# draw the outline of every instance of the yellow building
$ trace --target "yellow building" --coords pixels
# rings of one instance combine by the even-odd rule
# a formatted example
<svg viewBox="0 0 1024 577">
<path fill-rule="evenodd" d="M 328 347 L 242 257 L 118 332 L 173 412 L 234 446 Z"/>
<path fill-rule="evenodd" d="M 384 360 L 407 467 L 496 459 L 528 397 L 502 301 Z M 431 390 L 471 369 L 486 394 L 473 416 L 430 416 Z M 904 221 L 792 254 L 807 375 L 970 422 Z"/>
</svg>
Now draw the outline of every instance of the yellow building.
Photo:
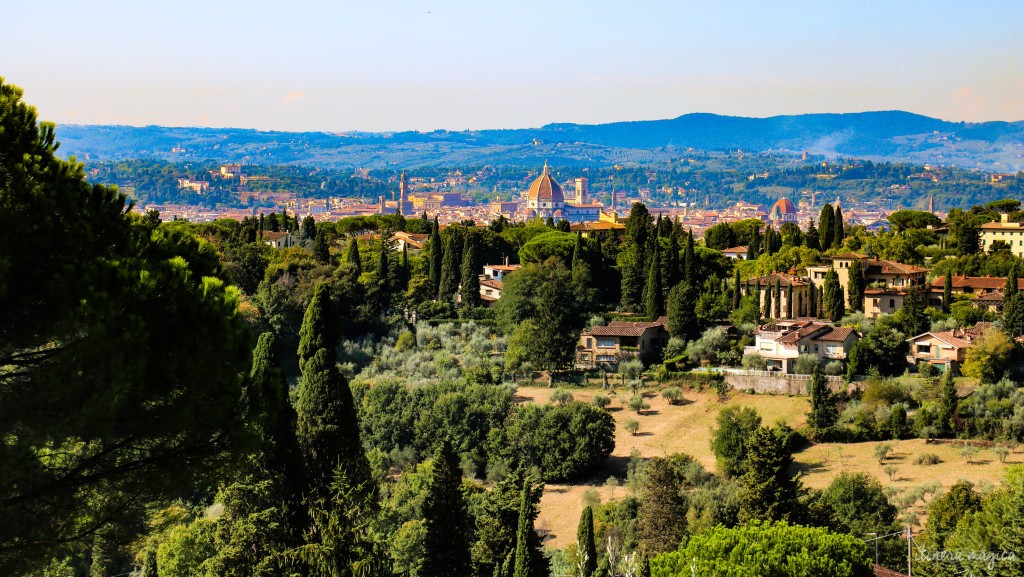
<svg viewBox="0 0 1024 577">
<path fill-rule="evenodd" d="M 995 241 L 1002 241 L 1009 245 L 1012 254 L 1018 257 L 1024 257 L 1024 224 L 1015 222 L 1008 222 L 1008 214 L 1001 214 L 1001 222 L 986 223 L 981 226 L 981 247 L 983 251 L 987 252 Z"/>
</svg>

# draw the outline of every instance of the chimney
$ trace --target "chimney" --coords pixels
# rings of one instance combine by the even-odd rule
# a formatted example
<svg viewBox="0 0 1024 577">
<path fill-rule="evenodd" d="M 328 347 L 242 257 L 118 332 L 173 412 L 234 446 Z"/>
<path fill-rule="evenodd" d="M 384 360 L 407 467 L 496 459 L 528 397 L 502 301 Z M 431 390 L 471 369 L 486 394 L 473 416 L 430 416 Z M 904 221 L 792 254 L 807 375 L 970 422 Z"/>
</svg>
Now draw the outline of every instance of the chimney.
<svg viewBox="0 0 1024 577">
<path fill-rule="evenodd" d="M 507 266 L 509 265 L 509 257 L 506 255 L 504 259 L 504 263 L 506 267 Z"/>
<path fill-rule="evenodd" d="M 1008 223 L 1009 214 L 1007 213 L 1002 213 L 1000 216 L 1000 222 L 1004 224 Z"/>
</svg>

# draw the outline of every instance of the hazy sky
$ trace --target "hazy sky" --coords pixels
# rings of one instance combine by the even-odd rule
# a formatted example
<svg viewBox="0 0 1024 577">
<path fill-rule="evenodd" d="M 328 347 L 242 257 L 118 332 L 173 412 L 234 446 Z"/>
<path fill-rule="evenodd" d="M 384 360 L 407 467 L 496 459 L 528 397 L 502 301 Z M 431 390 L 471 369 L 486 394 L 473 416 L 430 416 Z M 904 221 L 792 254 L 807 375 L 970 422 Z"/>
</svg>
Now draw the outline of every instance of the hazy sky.
<svg viewBox="0 0 1024 577">
<path fill-rule="evenodd" d="M 42 118 L 64 123 L 244 127 L 287 130 L 408 130 L 533 127 L 552 122 L 595 123 L 622 120 L 670 118 L 692 111 L 746 116 L 901 109 L 955 121 L 1024 120 L 1024 0 L 743 2 L 724 0 L 647 2 L 463 1 L 144 0 L 48 1 L 2 0 L 0 42 L 0 76 L 21 87 Z"/>
</svg>

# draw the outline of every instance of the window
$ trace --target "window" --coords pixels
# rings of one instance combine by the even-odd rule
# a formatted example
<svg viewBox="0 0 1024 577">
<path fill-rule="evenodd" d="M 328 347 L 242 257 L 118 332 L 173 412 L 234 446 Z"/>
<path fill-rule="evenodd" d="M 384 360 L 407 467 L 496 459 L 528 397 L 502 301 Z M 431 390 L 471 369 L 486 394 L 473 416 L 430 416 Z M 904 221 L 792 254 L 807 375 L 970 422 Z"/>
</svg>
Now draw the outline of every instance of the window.
<svg viewBox="0 0 1024 577">
<path fill-rule="evenodd" d="M 586 340 L 586 347 L 589 348 L 593 348 L 594 344 L 593 343 L 593 339 L 588 337 Z"/>
<path fill-rule="evenodd" d="M 924 354 L 926 355 L 931 353 L 931 344 L 917 344 L 917 352 L 920 354 Z"/>
<path fill-rule="evenodd" d="M 889 307 L 891 310 L 895 310 L 895 299 L 889 299 Z"/>
<path fill-rule="evenodd" d="M 814 352 L 817 353 L 819 352 L 819 344 L 815 344 L 814 347 Z"/>
<path fill-rule="evenodd" d="M 614 362 L 616 358 L 612 355 L 597 355 L 597 361 L 608 362 Z"/>
<path fill-rule="evenodd" d="M 612 338 L 597 338 L 597 344 L 598 348 L 614 348 L 617 344 L 616 339 Z"/>
</svg>

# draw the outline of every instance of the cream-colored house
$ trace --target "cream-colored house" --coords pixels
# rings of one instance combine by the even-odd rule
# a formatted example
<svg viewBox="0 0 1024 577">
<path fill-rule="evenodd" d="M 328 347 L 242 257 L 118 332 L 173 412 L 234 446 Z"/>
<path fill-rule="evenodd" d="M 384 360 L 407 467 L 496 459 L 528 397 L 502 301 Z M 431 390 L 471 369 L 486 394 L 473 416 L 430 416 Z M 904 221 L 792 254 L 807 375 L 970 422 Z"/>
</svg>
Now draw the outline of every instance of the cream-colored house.
<svg viewBox="0 0 1024 577">
<path fill-rule="evenodd" d="M 646 364 L 651 363 L 668 342 L 667 317 L 663 316 L 654 321 L 612 321 L 606 325 L 596 326 L 582 332 L 576 348 L 576 361 L 578 366 L 588 368 L 609 364 L 616 364 L 624 358 L 637 357 Z"/>
<path fill-rule="evenodd" d="M 804 320 L 774 321 L 759 327 L 755 336 L 755 344 L 744 348 L 744 355 L 758 354 L 765 359 L 769 368 L 792 374 L 797 358 L 802 354 L 812 354 L 818 357 L 820 363 L 832 360 L 846 360 L 853 345 L 861 336 L 851 328 L 837 327 L 828 322 Z"/>
<path fill-rule="evenodd" d="M 991 327 L 991 323 L 979 323 L 970 329 L 958 329 L 951 331 L 927 332 L 908 339 L 910 346 L 910 353 L 916 364 L 929 363 L 944 372 L 951 368 L 958 369 L 965 359 L 967 351 L 984 331 Z"/>
<path fill-rule="evenodd" d="M 1002 241 L 1008 244 L 1012 253 L 1016 256 L 1020 257 L 1024 257 L 1024 223 L 1013 222 L 1009 222 L 1007 214 L 1001 214 L 1001 222 L 984 223 L 981 227 L 981 232 L 980 239 L 982 251 L 987 252 L 995 241 Z"/>
</svg>

